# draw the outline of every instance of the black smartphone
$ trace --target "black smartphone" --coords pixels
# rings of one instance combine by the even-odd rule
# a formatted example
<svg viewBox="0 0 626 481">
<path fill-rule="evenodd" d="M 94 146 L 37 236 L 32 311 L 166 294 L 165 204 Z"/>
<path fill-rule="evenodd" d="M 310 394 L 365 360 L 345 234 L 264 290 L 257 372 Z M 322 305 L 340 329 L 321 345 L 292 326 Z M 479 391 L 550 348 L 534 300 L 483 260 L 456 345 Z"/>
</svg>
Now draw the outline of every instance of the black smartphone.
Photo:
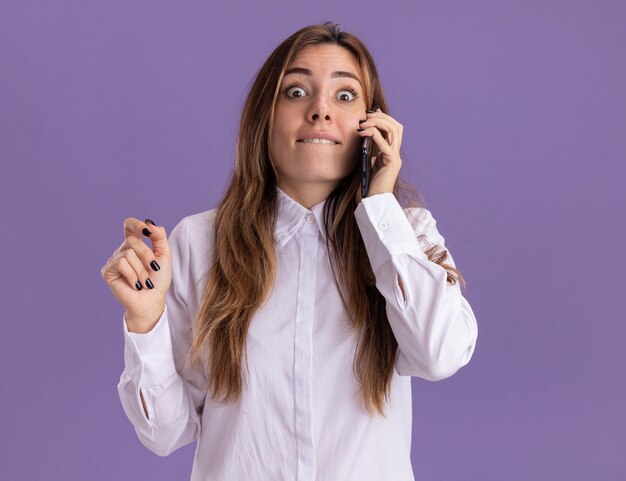
<svg viewBox="0 0 626 481">
<path fill-rule="evenodd" d="M 363 138 L 360 154 L 361 162 L 361 198 L 366 197 L 368 191 L 371 174 L 371 160 L 373 148 L 371 135 Z M 369 111 L 374 111 L 378 108 L 373 104 Z"/>
</svg>

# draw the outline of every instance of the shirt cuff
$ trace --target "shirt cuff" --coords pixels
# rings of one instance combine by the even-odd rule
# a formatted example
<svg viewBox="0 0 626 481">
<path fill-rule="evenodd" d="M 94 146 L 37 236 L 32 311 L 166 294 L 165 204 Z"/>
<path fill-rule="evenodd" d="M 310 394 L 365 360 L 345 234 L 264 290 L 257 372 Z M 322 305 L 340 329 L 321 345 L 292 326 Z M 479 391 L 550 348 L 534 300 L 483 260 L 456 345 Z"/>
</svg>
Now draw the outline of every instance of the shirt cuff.
<svg viewBox="0 0 626 481">
<path fill-rule="evenodd" d="M 416 234 L 403 209 L 392 192 L 386 192 L 363 198 L 355 210 L 354 214 L 366 248 L 373 272 L 376 273 L 380 266 L 396 255 L 410 255 L 427 260 L 428 258 L 421 248 Z"/>
<path fill-rule="evenodd" d="M 146 387 L 160 383 L 176 372 L 171 342 L 166 303 L 164 311 L 153 329 L 146 333 L 129 332 L 125 318 L 123 319 L 125 346 L 124 351 L 125 367 L 130 376 L 134 379 L 139 387 Z"/>
</svg>

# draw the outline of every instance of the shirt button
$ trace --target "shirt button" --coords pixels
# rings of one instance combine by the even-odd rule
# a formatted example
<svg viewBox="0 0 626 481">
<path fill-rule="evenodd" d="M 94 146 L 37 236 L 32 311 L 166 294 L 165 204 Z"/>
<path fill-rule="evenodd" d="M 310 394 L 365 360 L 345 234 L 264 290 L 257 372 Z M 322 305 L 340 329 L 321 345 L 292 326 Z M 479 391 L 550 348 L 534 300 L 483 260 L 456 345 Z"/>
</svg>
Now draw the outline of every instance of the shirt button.
<svg viewBox="0 0 626 481">
<path fill-rule="evenodd" d="M 388 227 L 388 223 L 383 221 L 382 221 L 378 223 L 378 226 L 380 230 L 384 230 Z"/>
<path fill-rule="evenodd" d="M 315 216 L 313 214 L 309 214 L 306 216 L 306 220 L 310 223 L 314 223 L 315 221 Z"/>
</svg>

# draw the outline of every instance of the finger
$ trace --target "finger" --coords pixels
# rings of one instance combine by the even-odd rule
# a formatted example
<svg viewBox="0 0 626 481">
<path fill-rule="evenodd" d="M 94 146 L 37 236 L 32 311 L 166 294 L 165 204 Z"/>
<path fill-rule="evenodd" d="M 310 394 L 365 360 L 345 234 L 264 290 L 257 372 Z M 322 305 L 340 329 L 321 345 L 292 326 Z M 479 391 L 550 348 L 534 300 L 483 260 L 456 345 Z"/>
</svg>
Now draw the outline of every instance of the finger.
<svg viewBox="0 0 626 481">
<path fill-rule="evenodd" d="M 375 127 L 369 127 L 358 133 L 361 136 L 371 136 L 373 140 L 378 147 L 382 154 L 392 157 L 395 155 L 394 151 L 388 142 L 384 138 L 381 133 L 379 129 Z"/>
<path fill-rule="evenodd" d="M 140 239 L 144 237 L 150 237 L 152 234 L 152 227 L 136 218 L 130 217 L 124 220 L 124 236 L 125 238 L 131 235 L 133 235 Z"/>
<path fill-rule="evenodd" d="M 380 116 L 376 116 L 376 114 L 369 114 L 368 112 L 366 121 L 360 124 L 360 126 L 367 125 L 367 126 L 376 125 L 384 126 L 384 130 L 388 131 L 393 130 L 396 126 L 397 122 L 393 121 L 393 119 L 389 118 L 385 118 Z"/>
<path fill-rule="evenodd" d="M 140 282 L 143 287 L 153 288 L 155 286 L 150 278 L 150 274 L 144 265 L 134 249 L 127 249 L 120 254 L 120 258 L 124 258 L 133 270 L 135 274 L 136 279 Z"/>
<path fill-rule="evenodd" d="M 130 217 L 124 220 L 124 234 L 125 238 L 129 236 L 134 236 L 138 239 L 142 240 L 147 237 L 151 239 L 154 255 L 158 258 L 166 257 L 169 258 L 170 254 L 169 245 L 167 239 L 167 232 L 163 226 L 157 226 L 152 223 L 143 222 L 138 219 Z M 145 220 L 151 222 L 149 218 Z"/>
<path fill-rule="evenodd" d="M 375 112 L 374 110 L 374 115 L 387 120 L 398 127 L 401 127 L 401 125 L 396 119 L 382 111 L 379 107 Z"/>
<path fill-rule="evenodd" d="M 123 243 L 120 251 L 127 249 L 133 250 L 147 271 L 152 271 L 156 272 L 160 270 L 160 266 L 152 249 L 151 249 L 142 241 L 133 236 L 126 239 Z"/>
<path fill-rule="evenodd" d="M 393 140 L 390 144 L 397 144 L 398 152 L 401 146 L 403 130 L 403 125 L 394 118 L 389 115 L 385 113 L 379 108 L 372 113 L 367 112 L 366 115 L 368 117 L 376 118 L 388 121 L 392 125 L 394 129 Z"/>
<path fill-rule="evenodd" d="M 120 254 L 103 266 L 101 270 L 101 275 L 108 284 L 112 284 L 116 280 L 122 277 L 133 290 L 141 290 L 143 287 L 136 272 L 125 257 Z"/>
<path fill-rule="evenodd" d="M 394 140 L 398 138 L 395 125 L 391 122 L 389 120 L 378 117 L 372 117 L 367 119 L 367 121 L 360 124 L 360 128 L 367 128 L 373 126 L 375 126 L 386 133 L 387 141 L 390 145 L 394 145 Z"/>
</svg>

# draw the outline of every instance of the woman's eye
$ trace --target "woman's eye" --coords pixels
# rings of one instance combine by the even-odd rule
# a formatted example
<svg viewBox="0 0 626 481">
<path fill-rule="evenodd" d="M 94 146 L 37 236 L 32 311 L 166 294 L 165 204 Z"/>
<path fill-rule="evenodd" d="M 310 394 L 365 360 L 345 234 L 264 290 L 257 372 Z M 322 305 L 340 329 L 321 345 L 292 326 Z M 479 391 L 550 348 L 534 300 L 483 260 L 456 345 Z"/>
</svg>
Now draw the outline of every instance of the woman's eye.
<svg viewBox="0 0 626 481">
<path fill-rule="evenodd" d="M 350 87 L 345 87 L 340 89 L 338 95 L 338 99 L 348 102 L 352 102 L 358 97 L 358 93 L 354 89 Z M 295 85 L 289 85 L 283 89 L 286 96 L 290 98 L 300 98 L 304 96 L 306 92 L 302 87 Z"/>
<path fill-rule="evenodd" d="M 356 91 L 351 88 L 345 88 L 341 90 L 340 91 L 340 97 L 344 100 L 350 101 L 354 101 L 358 95 Z M 351 94 L 352 98 L 353 99 L 345 99 L 346 93 L 347 91 L 348 95 L 349 93 L 348 98 Z"/>
<path fill-rule="evenodd" d="M 292 95 L 290 95 L 290 92 L 295 91 L 297 92 L 297 89 L 304 91 L 301 87 L 295 86 L 289 86 L 284 89 L 287 96 L 292 97 Z M 298 98 L 302 97 L 302 94 L 298 95 L 293 96 L 293 98 Z"/>
</svg>

